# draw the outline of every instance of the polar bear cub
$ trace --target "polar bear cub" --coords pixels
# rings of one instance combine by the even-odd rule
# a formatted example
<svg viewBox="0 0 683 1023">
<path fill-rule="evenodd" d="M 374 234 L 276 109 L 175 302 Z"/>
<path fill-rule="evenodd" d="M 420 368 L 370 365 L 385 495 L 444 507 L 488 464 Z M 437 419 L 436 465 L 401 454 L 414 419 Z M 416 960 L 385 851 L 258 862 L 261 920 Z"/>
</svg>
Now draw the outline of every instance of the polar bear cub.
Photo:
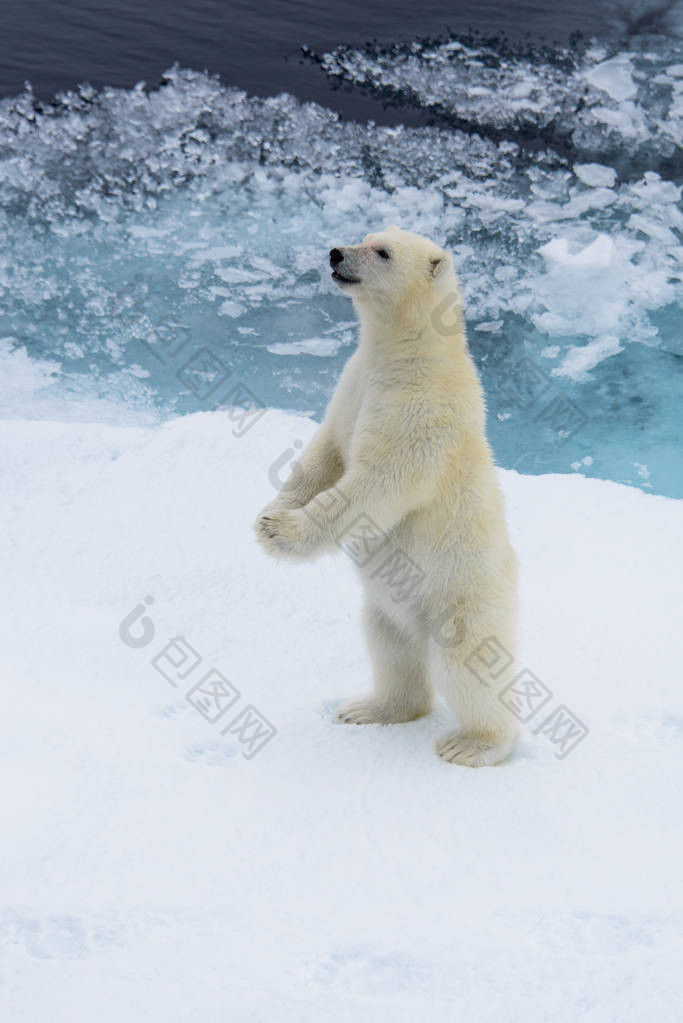
<svg viewBox="0 0 683 1023">
<path fill-rule="evenodd" d="M 485 432 L 485 406 L 480 382 L 467 346 L 457 281 L 449 254 L 424 237 L 393 227 L 366 237 L 360 244 L 334 247 L 329 254 L 333 280 L 350 296 L 360 319 L 360 344 L 345 368 L 318 432 L 293 467 L 291 477 L 256 521 L 255 530 L 264 550 L 277 557 L 309 559 L 323 552 L 343 548 L 357 564 L 365 594 L 364 624 L 374 675 L 374 691 L 339 708 L 339 721 L 356 724 L 408 722 L 429 712 L 436 686 L 456 714 L 458 729 L 437 742 L 437 754 L 448 762 L 475 767 L 500 763 L 513 748 L 518 726 L 492 683 L 503 669 L 485 673 L 493 655 L 507 668 L 514 657 L 517 608 L 517 560 L 508 538 L 503 502 Z"/>
</svg>

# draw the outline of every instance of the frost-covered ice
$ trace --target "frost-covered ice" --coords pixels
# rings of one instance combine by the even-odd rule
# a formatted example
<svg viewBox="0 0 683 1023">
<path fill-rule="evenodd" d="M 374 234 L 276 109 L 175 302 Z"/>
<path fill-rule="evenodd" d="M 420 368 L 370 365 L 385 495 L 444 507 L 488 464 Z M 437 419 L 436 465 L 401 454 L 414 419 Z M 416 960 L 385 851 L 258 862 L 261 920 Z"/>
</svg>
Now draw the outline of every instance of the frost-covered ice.
<svg viewBox="0 0 683 1023">
<path fill-rule="evenodd" d="M 198 413 L 148 428 L 18 420 L 2 423 L 3 637 L 0 664 L 5 685 L 0 744 L 6 773 L 0 801 L 5 847 L 0 935 L 3 957 L 0 1015 L 13 1023 L 143 1020 L 411 1022 L 420 1019 L 524 1020 L 528 1023 L 675 1020 L 680 1016 L 683 897 L 680 880 L 683 695 L 677 646 L 682 594 L 675 554 L 683 543 L 680 503 L 609 482 L 559 475 L 528 478 L 502 470 L 512 535 L 521 561 L 522 637 L 518 665 L 530 668 L 591 730 L 567 759 L 558 760 L 549 739 L 528 732 L 515 756 L 503 767 L 474 771 L 441 763 L 430 746 L 452 721 L 443 708 L 419 722 L 389 728 L 336 726 L 333 706 L 369 685 L 369 667 L 360 634 L 360 588 L 344 555 L 303 566 L 272 563 L 258 550 L 249 528 L 256 512 L 272 496 L 267 467 L 316 428 L 311 421 L 271 410 L 240 439 L 227 413 Z M 250 761 L 149 664 L 169 638 L 185 636 L 209 667 L 216 667 L 278 728 L 278 734 Z M 119 639 L 119 622 L 148 595 L 155 636 L 148 647 L 133 650 Z"/>
<path fill-rule="evenodd" d="M 623 177 L 631 177 L 635 169 L 657 169 L 665 156 L 673 159 L 680 168 L 683 110 L 677 60 L 681 53 L 680 39 L 666 35 L 632 33 L 628 51 L 611 55 L 603 46 L 526 50 L 509 48 L 500 42 L 485 43 L 459 40 L 387 47 L 376 45 L 361 51 L 342 46 L 318 59 L 329 76 L 349 82 L 407 106 L 416 105 L 430 110 L 436 117 L 496 139 L 509 138 L 523 146 L 539 142 L 555 152 L 568 148 L 584 158 L 615 165 Z"/>
<path fill-rule="evenodd" d="M 214 406 L 237 380 L 265 404 L 321 415 L 354 342 L 347 301 L 328 280 L 325 254 L 333 242 L 359 239 L 368 230 L 394 222 L 433 236 L 452 250 L 463 283 L 472 350 L 483 378 L 491 413 L 491 437 L 499 462 L 524 472 L 564 471 L 590 455 L 592 475 L 634 483 L 632 461 L 649 465 L 654 490 L 683 496 L 680 456 L 681 307 L 683 303 L 683 213 L 681 208 L 683 91 L 681 36 L 653 32 L 633 35 L 617 51 L 596 45 L 534 52 L 459 40 L 360 50 L 339 49 L 320 58 L 321 71 L 377 98 L 419 108 L 434 123 L 418 128 L 345 122 L 330 110 L 286 96 L 255 99 L 202 73 L 174 68 L 155 91 L 80 88 L 45 106 L 29 93 L 0 103 L 0 333 L 17 357 L 3 363 L 13 374 L 0 395 L 3 414 L 140 422 Z M 511 398 L 510 378 L 522 357 L 530 360 L 581 413 L 583 427 L 562 443 L 544 421 L 542 406 L 522 407 Z M 208 349 L 224 368 L 225 386 L 206 397 L 183 366 L 197 349 Z M 177 362 L 163 358 L 169 347 L 179 352 Z"/>
</svg>

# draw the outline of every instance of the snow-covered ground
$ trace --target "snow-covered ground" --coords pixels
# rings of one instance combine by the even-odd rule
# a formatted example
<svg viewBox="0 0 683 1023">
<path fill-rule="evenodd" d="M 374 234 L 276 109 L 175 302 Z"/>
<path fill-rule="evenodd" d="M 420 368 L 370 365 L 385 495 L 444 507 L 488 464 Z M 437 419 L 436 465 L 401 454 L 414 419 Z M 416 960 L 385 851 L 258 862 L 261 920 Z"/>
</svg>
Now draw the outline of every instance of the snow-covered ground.
<svg viewBox="0 0 683 1023">
<path fill-rule="evenodd" d="M 532 732 L 547 710 L 535 715 L 515 756 L 500 768 L 473 770 L 446 765 L 433 754 L 433 740 L 453 724 L 444 707 L 415 723 L 386 728 L 338 726 L 333 715 L 336 702 L 367 689 L 371 679 L 359 627 L 360 594 L 352 566 L 342 553 L 309 566 L 272 563 L 257 549 L 250 522 L 273 493 L 267 472 L 276 459 L 315 430 L 313 422 L 271 410 L 243 435 L 226 413 L 197 413 L 152 428 L 18 421 L 1 423 L 3 574 L 0 661 L 3 679 L 1 819 L 4 839 L 0 924 L 0 1016 L 11 1023 L 297 1021 L 369 1023 L 442 1019 L 492 1021 L 672 1021 L 680 1018 L 683 893 L 681 885 L 683 726 L 680 642 L 682 503 L 583 476 L 524 476 L 501 471 L 512 533 L 522 566 L 523 636 L 515 672 L 527 667 L 553 694 L 548 710 L 565 704 L 590 732 L 563 760 L 549 736 Z M 208 722 L 184 695 L 210 669 L 218 669 L 240 693 L 220 721 Z M 176 688 L 150 662 L 177 636 L 203 660 Z M 222 728 L 251 705 L 278 730 L 260 750 Z M 122 630 L 120 624 L 140 604 L 149 620 Z"/>
</svg>

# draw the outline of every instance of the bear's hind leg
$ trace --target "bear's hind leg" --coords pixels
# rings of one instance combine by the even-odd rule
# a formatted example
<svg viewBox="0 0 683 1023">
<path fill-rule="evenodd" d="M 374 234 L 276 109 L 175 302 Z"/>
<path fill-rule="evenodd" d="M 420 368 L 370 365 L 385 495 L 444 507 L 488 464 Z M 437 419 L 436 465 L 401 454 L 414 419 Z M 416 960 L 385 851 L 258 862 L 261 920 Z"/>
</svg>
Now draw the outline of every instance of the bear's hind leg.
<svg viewBox="0 0 683 1023">
<path fill-rule="evenodd" d="M 519 728 L 511 712 L 499 699 L 495 682 L 485 683 L 480 681 L 464 662 L 473 649 L 472 644 L 464 643 L 453 649 L 440 650 L 436 655 L 434 670 L 441 691 L 458 718 L 459 729 L 441 738 L 436 744 L 436 752 L 444 761 L 470 767 L 493 766 L 503 761 L 512 750 L 518 738 Z M 512 647 L 512 638 L 508 636 L 503 648 L 507 651 Z M 492 630 L 488 635 L 495 635 Z"/>
<path fill-rule="evenodd" d="M 367 604 L 364 613 L 364 626 L 373 667 L 375 692 L 368 696 L 345 703 L 337 710 L 337 718 L 344 723 L 364 724 L 375 723 L 386 724 L 410 721 L 429 713 L 432 705 L 432 688 L 426 673 L 426 644 L 405 632 L 389 619 L 379 607 Z"/>
</svg>

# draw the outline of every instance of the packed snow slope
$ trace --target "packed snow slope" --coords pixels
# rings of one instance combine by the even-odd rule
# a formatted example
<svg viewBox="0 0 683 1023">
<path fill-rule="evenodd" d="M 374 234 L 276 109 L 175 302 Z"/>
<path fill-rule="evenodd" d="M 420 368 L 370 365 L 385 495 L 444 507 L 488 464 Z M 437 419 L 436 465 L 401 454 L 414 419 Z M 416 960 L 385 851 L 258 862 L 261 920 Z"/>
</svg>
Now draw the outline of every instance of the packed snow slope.
<svg viewBox="0 0 683 1023">
<path fill-rule="evenodd" d="M 683 893 L 680 883 L 683 708 L 680 655 L 682 504 L 610 482 L 563 475 L 527 477 L 501 470 L 511 530 L 521 563 L 522 640 L 516 668 L 528 668 L 590 731 L 563 759 L 533 719 L 515 756 L 499 768 L 475 770 L 444 764 L 433 753 L 433 740 L 454 724 L 445 707 L 414 723 L 383 728 L 339 726 L 333 719 L 336 702 L 368 689 L 371 677 L 359 627 L 360 592 L 351 562 L 342 553 L 310 565 L 272 563 L 257 549 L 250 522 L 273 493 L 268 470 L 286 451 L 313 435 L 313 421 L 270 410 L 242 434 L 226 412 L 198 413 L 148 428 L 18 421 L 2 423 L 3 679 L 1 822 L 6 841 L 2 875 L 0 1016 L 15 1023 L 254 1021 L 401 1023 L 444 1018 L 529 1023 L 676 1020 L 682 1003 Z M 184 696 L 203 671 L 215 667 L 239 692 L 238 703 L 212 724 Z M 173 637 L 182 637 L 203 661 L 175 687 L 150 663 Z M 250 704 L 278 730 L 255 755 L 236 734 L 221 735 L 223 724 Z M 121 623 L 138 607 L 142 618 L 120 638 Z"/>
</svg>

